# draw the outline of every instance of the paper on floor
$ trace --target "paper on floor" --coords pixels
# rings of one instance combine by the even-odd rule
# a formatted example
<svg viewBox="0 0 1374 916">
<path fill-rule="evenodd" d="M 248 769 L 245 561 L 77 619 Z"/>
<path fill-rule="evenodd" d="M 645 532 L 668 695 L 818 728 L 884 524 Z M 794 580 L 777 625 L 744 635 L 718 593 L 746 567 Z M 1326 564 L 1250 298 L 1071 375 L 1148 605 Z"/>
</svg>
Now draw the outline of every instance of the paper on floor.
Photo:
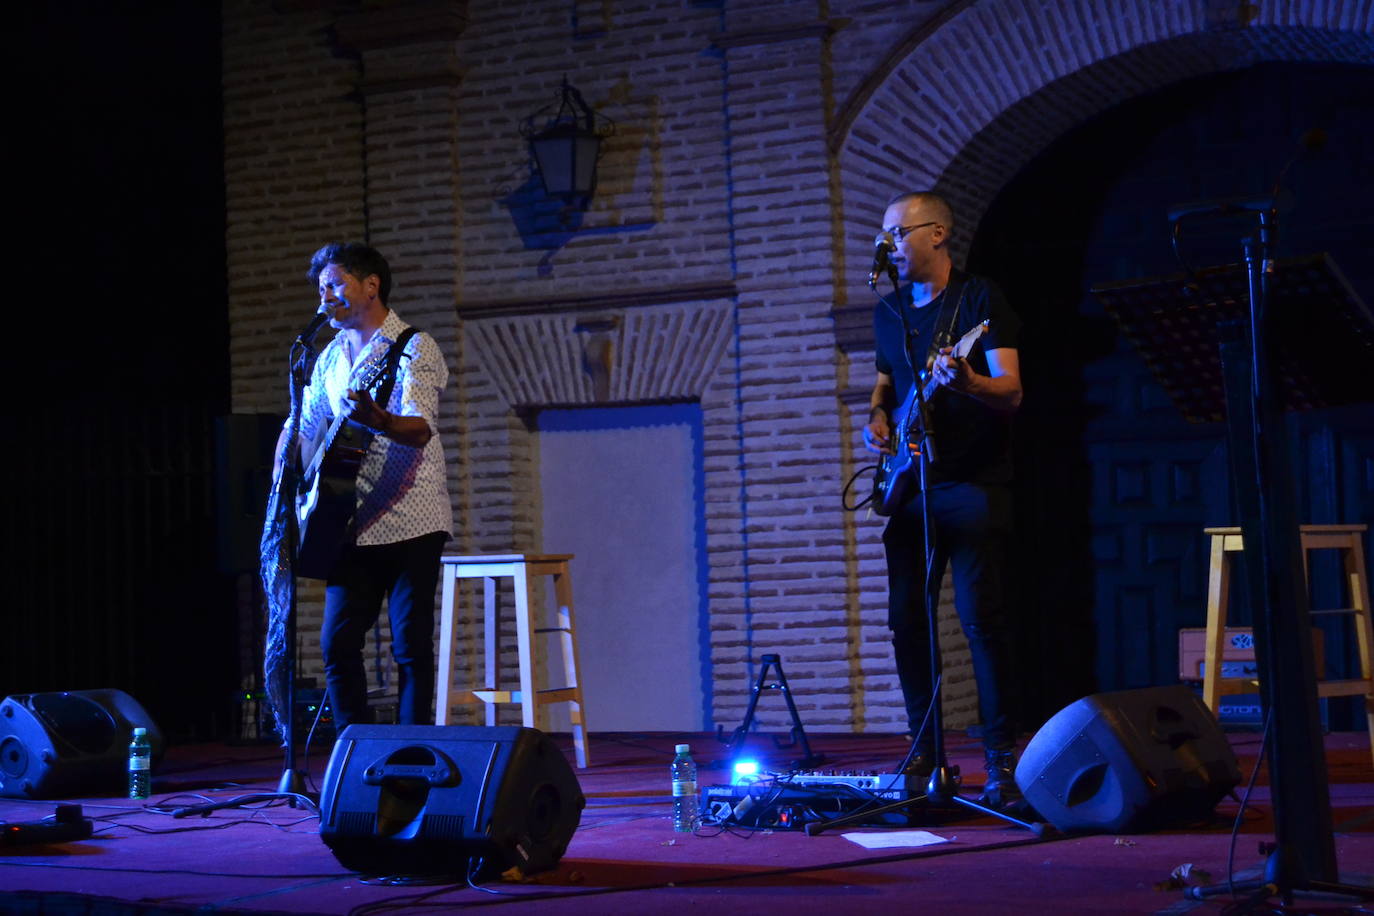
<svg viewBox="0 0 1374 916">
<path fill-rule="evenodd" d="M 923 830 L 906 830 L 904 831 L 891 831 L 879 833 L 847 833 L 841 835 L 846 839 L 868 849 L 880 849 L 906 847 L 916 847 L 946 843 L 947 839 Z"/>
</svg>

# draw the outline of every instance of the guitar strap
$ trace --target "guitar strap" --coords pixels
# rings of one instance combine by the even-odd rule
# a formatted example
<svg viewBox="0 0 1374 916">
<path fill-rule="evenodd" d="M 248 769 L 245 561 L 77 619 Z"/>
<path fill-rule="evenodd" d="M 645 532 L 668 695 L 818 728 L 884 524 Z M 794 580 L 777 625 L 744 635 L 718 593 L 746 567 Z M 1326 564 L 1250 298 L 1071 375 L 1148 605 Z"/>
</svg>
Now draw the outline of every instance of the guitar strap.
<svg viewBox="0 0 1374 916">
<path fill-rule="evenodd" d="M 927 368 L 931 366 L 940 349 L 951 345 L 956 338 L 954 332 L 961 308 L 964 284 L 967 275 L 955 268 L 951 273 L 950 279 L 943 293 L 941 309 L 934 326 L 936 330 L 932 337 L 925 364 Z"/>
<path fill-rule="evenodd" d="M 374 399 L 379 406 L 385 410 L 395 384 L 400 360 L 409 341 L 417 332 L 416 328 L 408 326 L 398 337 L 389 349 L 385 357 L 385 371 L 382 376 L 380 386 Z"/>
</svg>

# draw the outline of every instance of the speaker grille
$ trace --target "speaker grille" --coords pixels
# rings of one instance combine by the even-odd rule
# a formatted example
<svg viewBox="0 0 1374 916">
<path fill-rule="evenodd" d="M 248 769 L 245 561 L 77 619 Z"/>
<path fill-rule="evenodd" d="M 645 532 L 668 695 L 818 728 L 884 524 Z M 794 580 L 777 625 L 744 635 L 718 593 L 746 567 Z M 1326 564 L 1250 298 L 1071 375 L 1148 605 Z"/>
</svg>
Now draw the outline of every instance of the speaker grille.
<svg viewBox="0 0 1374 916">
<path fill-rule="evenodd" d="M 338 819 L 338 830 L 346 835 L 359 836 L 373 836 L 376 831 L 376 812 L 360 811 L 342 811 Z"/>
<path fill-rule="evenodd" d="M 462 839 L 465 834 L 465 816 L 461 814 L 428 814 L 423 817 L 420 831 L 420 835 L 426 838 L 443 839 Z"/>
</svg>

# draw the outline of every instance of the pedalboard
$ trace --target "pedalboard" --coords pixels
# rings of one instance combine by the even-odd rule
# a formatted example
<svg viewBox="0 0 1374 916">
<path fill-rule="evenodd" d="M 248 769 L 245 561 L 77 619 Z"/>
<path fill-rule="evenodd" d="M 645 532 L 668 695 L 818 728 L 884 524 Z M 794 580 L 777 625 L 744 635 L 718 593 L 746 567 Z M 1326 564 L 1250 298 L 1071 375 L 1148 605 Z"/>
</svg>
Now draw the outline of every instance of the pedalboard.
<svg viewBox="0 0 1374 916">
<path fill-rule="evenodd" d="M 916 787 L 909 785 L 909 776 L 898 773 L 858 772 L 827 772 L 814 771 L 791 773 L 774 779 L 787 785 L 817 788 L 836 786 L 847 786 L 894 800 L 909 796 Z M 747 784 L 738 779 L 736 784 Z"/>
<path fill-rule="evenodd" d="M 704 787 L 701 791 L 701 813 L 709 822 L 758 829 L 804 829 L 808 824 L 856 814 L 910 796 L 905 786 L 906 777 L 898 774 L 792 774 L 774 779 L 755 778 L 747 783 Z M 908 815 L 901 811 L 873 815 L 873 819 L 860 822 L 865 826 L 905 827 L 909 825 Z"/>
</svg>

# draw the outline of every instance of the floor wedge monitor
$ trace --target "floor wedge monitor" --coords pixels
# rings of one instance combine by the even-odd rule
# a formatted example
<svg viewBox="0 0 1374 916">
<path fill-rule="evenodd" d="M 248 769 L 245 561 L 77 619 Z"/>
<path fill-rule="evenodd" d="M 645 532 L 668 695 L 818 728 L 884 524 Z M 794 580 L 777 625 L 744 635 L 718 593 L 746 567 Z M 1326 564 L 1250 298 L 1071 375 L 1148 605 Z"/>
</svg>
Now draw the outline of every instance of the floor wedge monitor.
<svg viewBox="0 0 1374 916">
<path fill-rule="evenodd" d="M 123 796 L 127 791 L 128 748 L 134 726 L 147 728 L 155 766 L 165 747 L 163 736 L 144 708 L 126 692 L 115 689 L 84 690 L 10 695 L 0 702 L 0 796 L 39 799 L 84 796 Z"/>
<path fill-rule="evenodd" d="M 1032 738 L 1015 771 L 1016 782 L 1031 805 L 1060 831 L 1140 832 L 1207 817 L 1218 802 L 1241 781 L 1236 759 L 1215 718 L 1190 688 L 1180 685 L 1097 694 L 1080 700 L 1057 712 Z"/>
<path fill-rule="evenodd" d="M 320 805 L 320 836 L 341 864 L 350 870 L 372 875 L 471 875 L 492 875 L 516 866 L 526 875 L 546 870 L 558 863 L 578 825 L 586 802 L 570 763 L 547 735 L 533 728 L 508 727 L 400 726 L 350 725 L 337 740 L 325 774 Z"/>
</svg>

